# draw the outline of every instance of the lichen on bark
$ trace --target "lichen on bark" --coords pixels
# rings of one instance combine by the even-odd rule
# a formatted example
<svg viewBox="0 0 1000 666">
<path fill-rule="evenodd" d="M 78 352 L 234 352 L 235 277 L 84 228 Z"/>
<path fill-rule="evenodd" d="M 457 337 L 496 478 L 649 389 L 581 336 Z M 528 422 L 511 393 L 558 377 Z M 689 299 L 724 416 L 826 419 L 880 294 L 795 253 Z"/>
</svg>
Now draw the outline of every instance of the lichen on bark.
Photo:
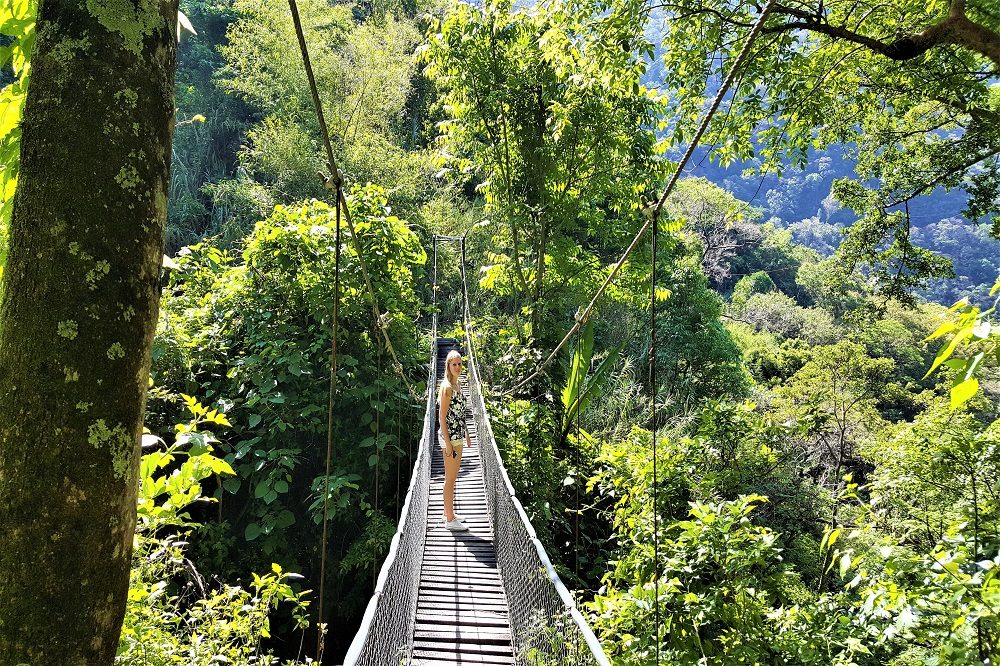
<svg viewBox="0 0 1000 666">
<path fill-rule="evenodd" d="M 118 34 L 122 40 L 125 48 L 138 56 L 143 55 L 143 40 L 153 35 L 161 20 L 158 9 L 159 0 L 141 0 L 137 3 L 126 0 L 87 0 L 87 9 L 107 31 Z"/>
</svg>

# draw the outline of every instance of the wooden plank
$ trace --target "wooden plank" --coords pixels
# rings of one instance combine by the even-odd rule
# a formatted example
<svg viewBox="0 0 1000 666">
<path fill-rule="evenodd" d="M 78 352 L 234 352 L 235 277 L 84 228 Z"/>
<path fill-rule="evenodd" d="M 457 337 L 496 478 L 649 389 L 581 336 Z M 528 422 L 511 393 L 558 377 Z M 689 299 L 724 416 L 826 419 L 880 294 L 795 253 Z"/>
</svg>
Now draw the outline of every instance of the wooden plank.
<svg viewBox="0 0 1000 666">
<path fill-rule="evenodd" d="M 441 551 L 437 552 L 427 550 L 424 556 L 428 558 L 437 557 L 445 561 L 444 564 L 453 568 L 465 568 L 482 567 L 483 570 L 496 572 L 497 563 L 495 557 L 483 555 L 477 557 L 473 555 L 461 555 L 454 553 Z"/>
<path fill-rule="evenodd" d="M 451 658 L 446 653 L 438 654 L 438 659 L 425 659 L 427 658 L 415 659 L 409 663 L 413 666 L 463 666 L 466 664 L 471 664 L 487 666 L 511 666 L 514 662 L 514 658 L 508 658 L 497 655 L 497 658 L 501 661 L 484 661 L 477 659 L 474 660 L 467 657 L 457 656 Z"/>
<path fill-rule="evenodd" d="M 453 666 L 460 664 L 498 666 L 506 666 L 515 664 L 513 657 L 501 655 L 485 655 L 459 654 L 434 650 L 428 651 L 414 651 L 412 666 Z"/>
<path fill-rule="evenodd" d="M 436 595 L 424 594 L 421 601 L 427 606 L 442 609 L 458 610 L 459 612 L 469 609 L 488 610 L 507 613 L 507 605 L 505 601 L 497 601 L 481 599 L 474 599 L 470 597 L 460 598 L 447 595 Z"/>
<path fill-rule="evenodd" d="M 491 642 L 511 640 L 509 627 L 498 626 L 484 627 L 438 624 L 434 625 L 421 625 L 415 630 L 421 635 L 414 635 L 417 640 L 438 640 L 467 642 L 479 640 L 478 636 Z"/>
<path fill-rule="evenodd" d="M 420 575 L 420 580 L 437 580 L 456 581 L 474 583 L 478 581 L 486 583 L 500 583 L 500 576 L 498 576 L 496 570 L 492 571 L 477 571 L 466 569 L 453 569 L 425 567 L 423 571 Z"/>
<path fill-rule="evenodd" d="M 495 586 L 489 586 L 478 584 L 468 584 L 427 581 L 421 581 L 419 588 L 420 592 L 435 593 L 442 593 L 460 595 L 474 595 L 480 598 L 485 597 L 503 599 L 502 589 L 499 585 Z"/>
<path fill-rule="evenodd" d="M 510 656 L 512 652 L 510 645 L 496 645 L 488 644 L 480 645 L 459 643 L 454 641 L 442 640 L 414 640 L 413 646 L 415 650 L 427 651 L 428 650 L 457 652 L 463 655 L 467 654 L 474 655 L 493 655 Z"/>
<path fill-rule="evenodd" d="M 492 591 L 502 591 L 503 587 L 502 582 L 497 579 L 469 578 L 465 578 L 438 576 L 437 577 L 427 576 L 421 576 L 420 581 L 420 586 L 441 586 L 450 588 L 453 586 L 466 586 L 474 588 L 481 587 L 486 588 Z"/>
<path fill-rule="evenodd" d="M 420 580 L 430 583 L 456 583 L 472 585 L 472 584 L 501 586 L 501 582 L 499 577 L 495 575 L 491 576 L 490 575 L 478 576 L 470 574 L 458 574 L 454 573 L 450 574 L 444 572 L 438 573 L 425 571 L 420 576 Z"/>
<path fill-rule="evenodd" d="M 414 635 L 414 640 L 439 641 L 455 641 L 464 645 L 470 642 L 478 644 L 510 644 L 510 634 L 509 629 L 498 628 L 494 629 L 471 627 L 463 627 L 455 626 L 451 628 L 442 628 L 431 630 L 418 628 Z"/>
<path fill-rule="evenodd" d="M 496 566 L 484 564 L 480 560 L 473 558 L 458 562 L 452 559 L 442 558 L 442 561 L 430 562 L 425 562 L 422 571 L 434 574 L 459 575 L 470 575 L 480 577 L 491 577 L 499 579 L 499 573 Z"/>
<path fill-rule="evenodd" d="M 441 626 L 460 625 L 470 625 L 510 629 L 506 610 L 501 609 L 468 607 L 462 608 L 432 608 L 419 605 L 415 615 L 415 624 L 432 628 Z"/>
<path fill-rule="evenodd" d="M 443 624 L 466 624 L 475 625 L 509 627 L 509 621 L 505 612 L 486 609 L 435 609 L 418 607 L 415 617 L 416 623 L 431 626 Z"/>
<path fill-rule="evenodd" d="M 420 589 L 419 597 L 429 601 L 451 602 L 460 606 L 465 605 L 471 606 L 482 605 L 498 606 L 506 609 L 506 600 L 500 593 L 494 594 L 483 592 L 475 592 L 461 590 L 455 591 L 434 589 Z"/>
<path fill-rule="evenodd" d="M 478 609 L 474 608 L 458 609 L 453 608 L 445 609 L 422 608 L 423 604 L 418 602 L 418 614 L 436 618 L 461 617 L 490 620 L 500 620 L 507 621 L 507 613 L 504 611 L 496 611 L 489 609 Z"/>
<path fill-rule="evenodd" d="M 502 588 L 501 582 L 497 579 L 478 579 L 451 577 L 439 576 L 441 577 L 421 576 L 420 581 L 420 587 L 451 589 L 483 589 L 492 592 L 500 592 Z"/>
<path fill-rule="evenodd" d="M 502 588 L 502 581 L 496 576 L 449 575 L 447 574 L 433 574 L 425 572 L 421 575 L 420 580 L 422 582 L 441 584 L 450 584 L 454 583 L 463 584 L 480 584 Z"/>
<path fill-rule="evenodd" d="M 474 583 L 492 584 L 501 585 L 501 579 L 494 573 L 490 574 L 486 573 L 479 574 L 466 571 L 456 571 L 450 572 L 443 570 L 438 571 L 425 569 L 420 576 L 420 580 L 443 582 Z"/>
<path fill-rule="evenodd" d="M 425 558 L 424 563 L 424 569 L 434 571 L 461 571 L 466 570 L 477 573 L 498 574 L 498 570 L 495 564 L 488 564 L 470 554 L 462 555 L 463 561 L 457 561 L 452 557 L 443 557 L 439 559 L 431 560 Z"/>
<path fill-rule="evenodd" d="M 468 604 L 464 604 L 459 607 L 452 598 L 439 599 L 435 598 L 434 599 L 424 596 L 418 600 L 418 604 L 417 611 L 430 613 L 443 612 L 467 614 L 468 613 L 489 613 L 501 615 L 506 617 L 508 609 L 506 604 L 482 604 L 478 605 Z"/>
</svg>

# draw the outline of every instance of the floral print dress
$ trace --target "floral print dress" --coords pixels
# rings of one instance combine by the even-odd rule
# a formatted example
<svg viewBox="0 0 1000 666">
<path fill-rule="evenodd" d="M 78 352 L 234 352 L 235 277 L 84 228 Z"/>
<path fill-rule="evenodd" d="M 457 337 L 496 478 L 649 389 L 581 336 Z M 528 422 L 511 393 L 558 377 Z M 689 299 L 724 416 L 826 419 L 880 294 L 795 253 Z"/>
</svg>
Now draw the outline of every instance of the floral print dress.
<svg viewBox="0 0 1000 666">
<path fill-rule="evenodd" d="M 450 402 L 446 417 L 446 423 L 449 435 L 453 445 L 460 446 L 464 444 L 467 431 L 466 422 L 467 406 L 467 402 L 460 385 L 453 388 Z M 444 442 L 442 437 L 442 446 L 444 446 Z"/>
</svg>

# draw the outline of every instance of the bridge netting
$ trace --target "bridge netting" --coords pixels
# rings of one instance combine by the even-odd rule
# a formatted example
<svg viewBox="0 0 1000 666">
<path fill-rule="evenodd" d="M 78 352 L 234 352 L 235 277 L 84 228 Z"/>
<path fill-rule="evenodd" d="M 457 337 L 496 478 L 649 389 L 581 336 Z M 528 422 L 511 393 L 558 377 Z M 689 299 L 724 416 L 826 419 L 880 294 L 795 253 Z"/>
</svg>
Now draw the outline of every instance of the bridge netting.
<svg viewBox="0 0 1000 666">
<path fill-rule="evenodd" d="M 480 456 L 490 521 L 493 530 L 498 568 L 508 605 L 514 661 L 523 666 L 610 666 L 610 662 L 551 563 L 511 485 L 494 436 L 485 403 L 475 350 L 463 261 L 462 270 L 466 364 L 466 378 L 472 398 L 470 407 L 479 437 Z M 432 343 L 428 375 L 426 410 L 420 444 L 402 514 L 361 625 L 345 657 L 344 666 L 397 666 L 410 663 L 421 568 L 425 543 L 431 463 L 435 448 L 437 345 Z M 437 315 L 432 319 L 432 341 L 437 341 Z"/>
</svg>

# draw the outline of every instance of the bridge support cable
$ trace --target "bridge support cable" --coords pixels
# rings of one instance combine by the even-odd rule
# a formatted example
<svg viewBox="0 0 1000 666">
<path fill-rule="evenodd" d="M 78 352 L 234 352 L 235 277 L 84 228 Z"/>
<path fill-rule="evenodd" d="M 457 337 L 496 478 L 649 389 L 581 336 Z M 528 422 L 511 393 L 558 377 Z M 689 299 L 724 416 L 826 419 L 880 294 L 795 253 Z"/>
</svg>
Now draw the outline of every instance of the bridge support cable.
<svg viewBox="0 0 1000 666">
<path fill-rule="evenodd" d="M 651 394 L 651 418 L 653 471 L 652 498 L 654 557 L 654 570 L 653 574 L 654 592 L 654 628 L 656 635 L 655 664 L 659 666 L 661 642 L 660 635 L 660 617 L 659 584 L 660 580 L 658 494 L 657 415 L 657 401 L 658 397 L 656 368 L 657 336 L 656 325 L 658 225 L 654 224 L 651 230 L 650 316 L 649 382 Z"/>
<path fill-rule="evenodd" d="M 344 666 L 396 666 L 409 663 L 421 570 L 426 536 L 425 528 L 428 510 L 431 466 L 430 461 L 435 440 L 437 359 L 436 345 L 432 344 L 428 374 L 424 425 L 408 491 L 401 512 L 401 518 L 376 582 L 374 593 L 368 604 L 359 629 L 345 656 Z M 437 339 L 437 314 L 432 317 L 431 340 Z"/>
<path fill-rule="evenodd" d="M 324 611 L 326 559 L 327 552 L 331 465 L 333 438 L 334 407 L 338 393 L 337 376 L 338 372 L 337 351 L 340 300 L 341 222 L 340 207 L 336 212 L 335 245 L 335 280 L 331 327 L 331 346 L 326 445 L 323 510 L 321 540 L 321 558 L 317 618 L 317 636 L 316 661 L 322 665 L 325 639 L 325 615 Z M 339 196 L 340 185 L 337 186 Z"/>
<path fill-rule="evenodd" d="M 532 652 L 547 663 L 546 657 L 554 658 L 555 663 L 606 666 L 612 664 L 552 565 L 513 488 L 502 460 L 485 406 L 473 339 L 474 328 L 470 313 L 463 241 L 462 280 L 468 380 L 471 396 L 472 417 L 479 435 L 479 447 L 487 501 L 493 532 L 498 566 L 508 602 L 516 664 L 529 664 L 527 655 Z"/>
</svg>

